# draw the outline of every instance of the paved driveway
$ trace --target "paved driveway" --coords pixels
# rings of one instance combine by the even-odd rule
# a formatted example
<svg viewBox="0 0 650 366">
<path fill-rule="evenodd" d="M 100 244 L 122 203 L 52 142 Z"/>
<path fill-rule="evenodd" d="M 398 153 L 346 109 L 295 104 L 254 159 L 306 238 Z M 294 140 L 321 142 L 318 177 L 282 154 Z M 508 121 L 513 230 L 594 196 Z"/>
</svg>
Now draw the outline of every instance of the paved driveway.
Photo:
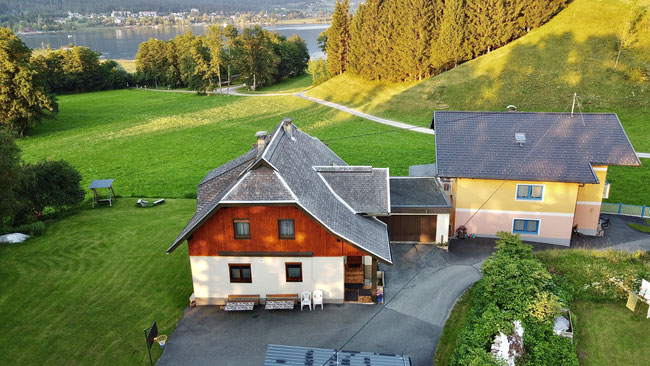
<svg viewBox="0 0 650 366">
<path fill-rule="evenodd" d="M 228 314 L 212 306 L 206 306 L 188 309 L 170 337 L 163 356 L 158 361 L 158 365 L 262 365 L 268 343 L 374 352 L 405 354 L 410 356 L 415 365 L 431 365 L 442 329 L 449 312 L 458 297 L 472 284 L 480 278 L 479 265 L 492 251 L 492 245 L 471 248 L 464 244 L 462 250 L 451 249 L 450 254 L 430 245 L 394 244 L 392 248 L 395 263 L 392 267 L 380 266 L 386 275 L 385 305 L 341 304 L 325 306 L 325 310 L 303 311 L 266 311 L 260 308 L 252 313 L 242 313 Z"/>
</svg>

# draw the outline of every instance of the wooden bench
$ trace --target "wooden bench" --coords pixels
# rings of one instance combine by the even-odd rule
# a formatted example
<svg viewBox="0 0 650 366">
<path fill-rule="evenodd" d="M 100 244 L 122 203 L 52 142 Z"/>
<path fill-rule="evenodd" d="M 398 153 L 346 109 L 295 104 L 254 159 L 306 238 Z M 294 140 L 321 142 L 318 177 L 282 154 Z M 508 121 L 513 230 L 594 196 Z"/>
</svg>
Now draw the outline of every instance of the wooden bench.
<svg viewBox="0 0 650 366">
<path fill-rule="evenodd" d="M 299 294 L 267 294 L 266 299 L 265 310 L 289 310 L 293 309 L 298 302 Z"/>
<path fill-rule="evenodd" d="M 259 305 L 260 296 L 259 295 L 228 295 L 228 301 L 223 309 L 226 311 L 252 311 L 256 305 Z"/>
</svg>

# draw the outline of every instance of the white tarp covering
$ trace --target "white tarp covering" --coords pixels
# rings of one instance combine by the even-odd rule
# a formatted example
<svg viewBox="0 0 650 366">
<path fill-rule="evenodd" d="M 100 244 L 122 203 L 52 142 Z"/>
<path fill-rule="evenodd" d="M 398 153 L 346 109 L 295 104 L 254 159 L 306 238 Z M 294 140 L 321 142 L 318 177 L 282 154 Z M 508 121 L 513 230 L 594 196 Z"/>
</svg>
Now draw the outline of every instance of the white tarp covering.
<svg viewBox="0 0 650 366">
<path fill-rule="evenodd" d="M 496 336 L 491 348 L 491 352 L 497 360 L 504 363 L 509 366 L 515 366 L 518 358 L 522 356 L 524 348 L 523 341 L 523 336 L 524 330 L 520 321 L 515 321 L 513 332 L 510 336 L 506 336 L 503 332 Z"/>
<path fill-rule="evenodd" d="M 24 241 L 29 238 L 29 235 L 24 234 L 20 233 L 10 233 L 12 234 L 8 234 L 0 236 L 0 243 L 20 243 Z"/>
<path fill-rule="evenodd" d="M 568 331 L 570 327 L 569 324 L 569 320 L 563 316 L 559 316 L 554 319 L 554 332 L 559 335 L 563 332 Z"/>
</svg>

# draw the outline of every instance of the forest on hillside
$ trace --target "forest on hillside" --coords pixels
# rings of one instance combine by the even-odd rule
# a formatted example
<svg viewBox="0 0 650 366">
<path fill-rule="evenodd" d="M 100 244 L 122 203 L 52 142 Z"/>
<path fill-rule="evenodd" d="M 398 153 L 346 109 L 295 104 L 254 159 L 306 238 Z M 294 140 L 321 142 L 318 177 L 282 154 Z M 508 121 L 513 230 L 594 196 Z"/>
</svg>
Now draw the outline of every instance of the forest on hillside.
<svg viewBox="0 0 650 366">
<path fill-rule="evenodd" d="M 370 80 L 382 80 L 395 81 L 418 80 L 434 75 L 500 47 L 542 25 L 566 5 L 566 0 L 367 0 L 361 4 L 354 15 L 350 15 L 349 0 L 337 0 L 331 27 L 326 32 L 327 71 L 331 77 L 348 70 Z"/>
</svg>

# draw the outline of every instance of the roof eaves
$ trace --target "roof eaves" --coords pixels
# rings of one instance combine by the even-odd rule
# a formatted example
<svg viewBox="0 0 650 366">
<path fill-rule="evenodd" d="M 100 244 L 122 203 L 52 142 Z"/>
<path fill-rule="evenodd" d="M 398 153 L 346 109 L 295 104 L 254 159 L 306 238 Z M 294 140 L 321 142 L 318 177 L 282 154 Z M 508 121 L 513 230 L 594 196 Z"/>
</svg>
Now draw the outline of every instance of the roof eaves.
<svg viewBox="0 0 650 366">
<path fill-rule="evenodd" d="M 614 113 L 614 115 L 618 123 L 618 126 L 621 130 L 634 154 L 636 161 L 636 165 L 630 165 L 633 166 L 641 166 L 641 162 L 639 158 L 636 154 L 636 152 L 625 130 L 622 125 L 621 121 L 616 113 Z"/>
<path fill-rule="evenodd" d="M 386 212 L 390 214 L 391 210 L 391 202 L 390 183 L 390 173 L 389 168 L 384 168 L 386 171 L 386 179 L 387 199 L 387 208 Z"/>
</svg>

